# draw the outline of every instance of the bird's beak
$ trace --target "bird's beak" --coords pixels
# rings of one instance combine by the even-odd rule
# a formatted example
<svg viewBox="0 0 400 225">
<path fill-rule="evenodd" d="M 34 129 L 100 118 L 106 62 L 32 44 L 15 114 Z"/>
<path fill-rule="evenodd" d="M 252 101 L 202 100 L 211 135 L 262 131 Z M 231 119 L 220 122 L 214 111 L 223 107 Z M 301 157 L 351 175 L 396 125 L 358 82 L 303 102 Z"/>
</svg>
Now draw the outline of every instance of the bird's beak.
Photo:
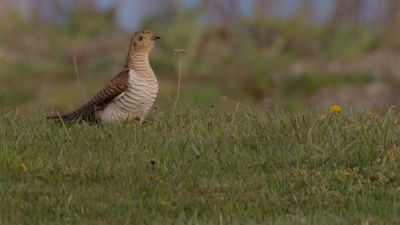
<svg viewBox="0 0 400 225">
<path fill-rule="evenodd" d="M 152 38 L 153 41 L 161 39 L 159 36 L 154 35 Z"/>
</svg>

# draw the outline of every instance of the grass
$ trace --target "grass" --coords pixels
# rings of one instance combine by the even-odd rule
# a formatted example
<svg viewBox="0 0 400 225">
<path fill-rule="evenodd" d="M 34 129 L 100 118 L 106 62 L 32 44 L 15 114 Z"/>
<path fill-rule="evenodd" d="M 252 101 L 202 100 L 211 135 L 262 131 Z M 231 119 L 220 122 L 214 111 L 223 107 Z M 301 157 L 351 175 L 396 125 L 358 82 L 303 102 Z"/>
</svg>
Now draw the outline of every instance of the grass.
<svg viewBox="0 0 400 225">
<path fill-rule="evenodd" d="M 385 47 L 379 36 L 362 27 L 333 28 L 313 26 L 293 20 L 287 22 L 271 21 L 244 21 L 230 29 L 206 28 L 196 25 L 196 19 L 181 18 L 167 28 L 149 24 L 148 28 L 164 36 L 150 59 L 160 81 L 160 91 L 157 101 L 164 104 L 150 114 L 143 124 L 129 123 L 107 126 L 80 124 L 64 127 L 45 120 L 43 113 L 31 114 L 37 110 L 70 109 L 83 101 L 81 88 L 90 96 L 102 87 L 107 79 L 121 68 L 129 35 L 113 30 L 108 18 L 83 20 L 78 16 L 65 28 L 20 24 L 0 31 L 1 48 L 6 56 L 0 59 L 0 66 L 4 72 L 0 76 L 0 224 L 400 224 L 400 117 L 395 108 L 385 112 L 350 111 L 343 102 L 345 110 L 338 115 L 331 115 L 329 109 L 309 110 L 309 104 L 327 106 L 330 101 L 309 103 L 307 99 L 318 95 L 320 90 L 335 88 L 333 95 L 340 95 L 341 88 L 382 83 L 395 87 L 399 80 L 393 74 L 384 71 L 376 72 L 359 66 L 358 58 Z M 290 112 L 273 109 L 252 109 L 229 98 L 239 99 L 249 104 L 276 105 L 298 111 Z M 187 48 L 188 54 L 178 59 L 172 54 L 175 48 Z M 356 90 L 345 99 L 360 95 L 369 102 L 371 97 Z M 182 90 L 177 90 L 176 79 L 182 79 Z M 390 100 L 378 97 L 386 105 L 391 105 Z M 329 70 L 332 61 L 340 69 Z M 188 34 L 187 27 L 194 27 L 195 32 Z M 21 116 L 18 112 L 28 112 L 28 116 Z M 8 109 L 15 109 L 16 113 L 9 113 Z M 219 97 L 222 104 L 215 104 Z M 214 106 L 203 106 L 212 102 Z"/>
<path fill-rule="evenodd" d="M 234 109 L 216 106 L 181 109 L 173 116 L 170 110 L 162 107 L 154 111 L 144 124 L 130 123 L 107 126 L 80 124 L 65 127 L 46 121 L 41 114 L 25 117 L 2 113 L 0 120 L 0 203 L 0 224 L 396 224 L 400 223 L 400 133 L 399 116 L 394 110 L 384 113 L 369 113 L 345 111 L 335 117 L 327 111 L 321 111 L 288 113 L 277 110 L 250 110 L 241 104 L 233 117 Z"/>
</svg>

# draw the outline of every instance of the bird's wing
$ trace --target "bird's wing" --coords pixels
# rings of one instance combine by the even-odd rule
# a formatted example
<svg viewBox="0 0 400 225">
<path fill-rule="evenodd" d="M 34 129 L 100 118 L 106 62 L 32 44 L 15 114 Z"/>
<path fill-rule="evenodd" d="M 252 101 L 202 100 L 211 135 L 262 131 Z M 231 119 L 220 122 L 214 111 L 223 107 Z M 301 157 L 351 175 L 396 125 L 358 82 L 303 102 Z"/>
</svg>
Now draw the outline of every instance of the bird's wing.
<svg viewBox="0 0 400 225">
<path fill-rule="evenodd" d="M 100 91 L 93 97 L 90 101 L 95 108 L 95 110 L 99 110 L 103 109 L 112 101 L 120 96 L 122 96 L 127 89 L 128 89 L 129 81 L 128 82 L 129 76 L 129 70 L 124 70 L 117 75 Z"/>
<path fill-rule="evenodd" d="M 104 109 L 107 105 L 115 99 L 124 94 L 128 87 L 129 70 L 123 70 L 117 75 L 100 91 L 91 99 L 89 101 L 73 112 L 58 116 L 53 116 L 48 118 L 59 119 L 64 122 L 68 122 L 77 120 L 81 119 L 86 120 L 96 120 L 96 114 L 95 116 L 96 111 Z"/>
</svg>

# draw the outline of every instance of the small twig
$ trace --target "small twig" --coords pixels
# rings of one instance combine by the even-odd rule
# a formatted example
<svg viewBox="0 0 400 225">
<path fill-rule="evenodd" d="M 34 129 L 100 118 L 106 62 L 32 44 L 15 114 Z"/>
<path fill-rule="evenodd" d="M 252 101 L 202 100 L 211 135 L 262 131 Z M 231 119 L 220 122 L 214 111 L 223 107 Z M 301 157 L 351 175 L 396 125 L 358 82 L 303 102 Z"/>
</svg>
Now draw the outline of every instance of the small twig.
<svg viewBox="0 0 400 225">
<path fill-rule="evenodd" d="M 74 54 L 74 68 L 76 77 L 80 90 L 82 94 L 86 101 L 87 99 L 88 101 L 88 98 L 84 90 L 80 79 L 79 72 L 77 64 L 76 55 L 75 51 Z"/>
</svg>

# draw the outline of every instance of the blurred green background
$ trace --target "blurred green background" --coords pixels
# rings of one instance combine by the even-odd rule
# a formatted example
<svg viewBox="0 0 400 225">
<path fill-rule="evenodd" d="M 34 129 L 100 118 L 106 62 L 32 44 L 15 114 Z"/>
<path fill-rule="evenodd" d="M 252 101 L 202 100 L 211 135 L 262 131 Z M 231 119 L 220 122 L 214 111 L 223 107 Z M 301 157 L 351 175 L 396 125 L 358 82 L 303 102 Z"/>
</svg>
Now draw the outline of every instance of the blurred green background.
<svg viewBox="0 0 400 225">
<path fill-rule="evenodd" d="M 70 110 L 82 103 L 102 87 L 110 78 L 118 73 L 124 63 L 131 33 L 139 29 L 149 29 L 162 37 L 151 57 L 151 63 L 160 81 L 160 89 L 157 104 L 172 104 L 176 94 L 178 59 L 183 61 L 183 86 L 180 105 L 214 104 L 220 102 L 238 101 L 256 107 L 283 107 L 287 109 L 300 109 L 312 107 L 324 107 L 334 104 L 363 109 L 386 108 L 399 103 L 400 63 L 400 2 L 396 0 L 256 0 L 249 1 L 239 0 L 170 0 L 84 0 L 0 0 L 0 107 L 24 113 L 61 111 Z M 178 58 L 172 51 L 177 48 L 187 50 L 187 54 Z M 80 77 L 81 89 L 77 77 Z"/>
</svg>

